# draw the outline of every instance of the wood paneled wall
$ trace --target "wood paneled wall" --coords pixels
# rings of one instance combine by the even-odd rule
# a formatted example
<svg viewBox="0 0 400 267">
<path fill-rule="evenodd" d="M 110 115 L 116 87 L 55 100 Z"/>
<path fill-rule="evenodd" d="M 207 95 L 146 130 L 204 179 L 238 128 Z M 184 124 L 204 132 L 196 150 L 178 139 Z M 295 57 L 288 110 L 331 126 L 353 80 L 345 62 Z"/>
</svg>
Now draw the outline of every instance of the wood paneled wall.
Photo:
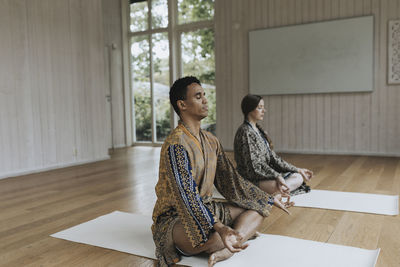
<svg viewBox="0 0 400 267">
<path fill-rule="evenodd" d="M 123 80 L 123 74 L 122 51 L 123 47 L 122 42 L 122 30 L 121 7 L 121 1 L 117 0 L 102 0 L 103 11 L 104 43 L 106 51 L 105 57 L 106 81 L 106 90 L 111 96 L 112 105 L 107 107 L 108 116 L 112 116 L 112 122 L 107 123 L 110 128 L 109 132 L 112 132 L 112 136 L 107 136 L 108 147 L 125 147 L 127 143 L 131 145 L 132 141 L 126 140 L 125 133 L 125 118 Z M 113 110 L 110 112 L 110 107 Z"/>
<path fill-rule="evenodd" d="M 217 96 L 217 135 L 227 149 L 232 149 L 235 131 L 243 120 L 240 108 L 240 101 L 248 92 L 249 77 L 248 70 L 248 32 L 256 29 L 269 28 L 368 15 L 374 15 L 374 78 L 375 88 L 372 93 L 346 93 L 299 95 L 264 96 L 267 112 L 262 125 L 270 134 L 278 151 L 313 153 L 326 153 L 394 155 L 400 155 L 400 86 L 387 86 L 387 36 L 388 20 L 400 18 L 400 1 L 396 0 L 216 0 L 215 8 L 216 38 L 216 74 Z"/>
<path fill-rule="evenodd" d="M 105 97 L 103 24 L 101 0 L 2 0 L 0 4 L 0 178 L 23 173 L 75 164 L 107 158 L 107 146 L 105 138 L 106 127 L 105 120 Z"/>
</svg>

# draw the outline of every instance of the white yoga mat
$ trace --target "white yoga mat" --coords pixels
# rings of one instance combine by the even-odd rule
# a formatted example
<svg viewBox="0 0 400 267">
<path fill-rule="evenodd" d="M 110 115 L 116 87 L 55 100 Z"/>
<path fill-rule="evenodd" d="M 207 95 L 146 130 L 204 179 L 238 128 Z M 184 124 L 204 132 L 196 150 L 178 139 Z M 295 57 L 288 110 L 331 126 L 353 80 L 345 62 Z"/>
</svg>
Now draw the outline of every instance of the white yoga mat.
<svg viewBox="0 0 400 267">
<path fill-rule="evenodd" d="M 225 261 L 217 263 L 215 267 L 221 267 L 225 266 L 234 267 L 250 266 L 255 267 L 259 266 L 302 267 L 320 266 L 333 267 L 352 267 L 356 266 L 361 267 L 371 267 L 375 266 L 379 253 L 379 249 L 373 250 L 369 250 L 352 247 L 330 244 L 287 237 L 283 236 L 262 234 L 261 236 L 254 240 L 249 241 L 250 246 L 242 252 L 236 254 L 231 258 Z M 150 228 L 152 223 L 150 216 L 139 215 L 116 211 L 111 213 L 62 231 L 50 236 L 76 242 L 111 249 L 136 255 L 155 259 L 155 249 Z M 179 264 L 194 266 L 207 266 L 207 257 L 183 257 Z"/>
<path fill-rule="evenodd" d="M 358 212 L 379 214 L 386 215 L 399 215 L 398 199 L 398 195 L 390 195 L 372 194 L 348 192 L 321 190 L 312 189 L 309 193 L 298 195 L 291 197 L 291 200 L 295 202 L 295 206 L 302 207 L 322 208 L 323 209 L 341 210 Z"/>
<path fill-rule="evenodd" d="M 295 202 L 295 206 L 300 207 L 305 207 L 327 209 L 348 211 L 368 213 L 387 215 L 399 215 L 398 195 L 392 195 L 370 194 L 364 193 L 344 192 L 336 191 L 320 190 L 312 189 L 309 193 L 292 196 L 290 200 Z M 216 190 L 214 190 L 213 198 L 224 199 L 224 197 Z"/>
</svg>

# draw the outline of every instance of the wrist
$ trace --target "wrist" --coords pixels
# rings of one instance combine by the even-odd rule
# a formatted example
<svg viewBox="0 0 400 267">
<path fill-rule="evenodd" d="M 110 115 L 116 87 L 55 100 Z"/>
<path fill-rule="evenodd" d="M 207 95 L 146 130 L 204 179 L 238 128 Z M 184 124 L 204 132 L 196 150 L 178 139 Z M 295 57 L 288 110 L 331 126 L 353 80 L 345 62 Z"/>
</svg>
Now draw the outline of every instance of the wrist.
<svg viewBox="0 0 400 267">
<path fill-rule="evenodd" d="M 225 225 L 220 222 L 216 222 L 213 226 L 213 228 L 216 232 L 220 233 L 221 230 L 225 227 L 226 227 Z"/>
</svg>

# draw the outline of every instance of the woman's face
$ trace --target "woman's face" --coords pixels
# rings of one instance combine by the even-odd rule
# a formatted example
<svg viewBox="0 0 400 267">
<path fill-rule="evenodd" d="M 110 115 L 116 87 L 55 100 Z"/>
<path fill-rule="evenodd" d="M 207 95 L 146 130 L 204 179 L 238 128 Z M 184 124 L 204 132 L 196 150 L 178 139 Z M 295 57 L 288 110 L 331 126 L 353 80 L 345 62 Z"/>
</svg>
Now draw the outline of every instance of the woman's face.
<svg viewBox="0 0 400 267">
<path fill-rule="evenodd" d="M 265 111 L 264 105 L 264 101 L 265 100 L 261 99 L 257 107 L 252 111 L 248 114 L 250 120 L 255 121 L 259 121 L 263 120 L 264 114 L 266 110 Z"/>
</svg>

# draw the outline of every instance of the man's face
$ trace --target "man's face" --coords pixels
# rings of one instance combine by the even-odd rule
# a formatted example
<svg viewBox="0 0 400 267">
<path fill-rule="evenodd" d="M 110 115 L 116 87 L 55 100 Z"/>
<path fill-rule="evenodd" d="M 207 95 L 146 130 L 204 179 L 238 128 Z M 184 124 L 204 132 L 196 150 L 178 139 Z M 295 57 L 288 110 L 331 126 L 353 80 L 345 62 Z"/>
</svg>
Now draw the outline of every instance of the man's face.
<svg viewBox="0 0 400 267">
<path fill-rule="evenodd" d="M 193 118 L 200 120 L 208 116 L 208 102 L 205 96 L 205 94 L 204 90 L 200 85 L 196 83 L 193 83 L 188 86 L 186 100 L 183 100 L 183 105 L 181 111 Z"/>
</svg>

